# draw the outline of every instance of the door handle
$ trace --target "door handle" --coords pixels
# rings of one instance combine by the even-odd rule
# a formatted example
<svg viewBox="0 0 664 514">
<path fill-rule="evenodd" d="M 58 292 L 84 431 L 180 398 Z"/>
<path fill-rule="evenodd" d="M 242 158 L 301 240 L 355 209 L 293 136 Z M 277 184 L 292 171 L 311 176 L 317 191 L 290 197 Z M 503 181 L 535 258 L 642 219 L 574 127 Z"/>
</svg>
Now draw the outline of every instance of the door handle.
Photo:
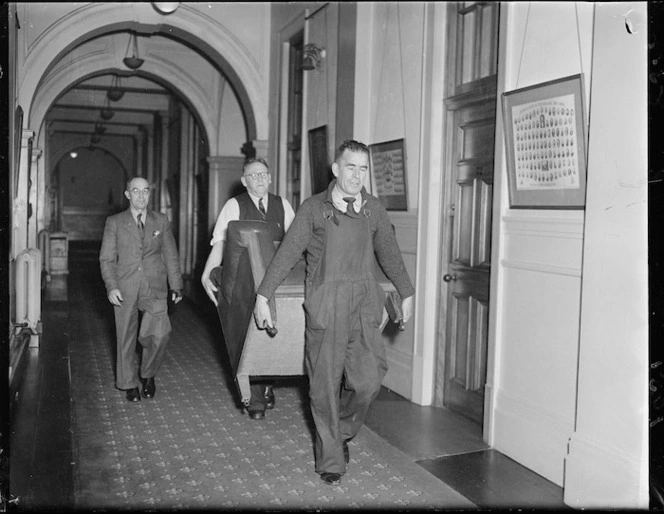
<svg viewBox="0 0 664 514">
<path fill-rule="evenodd" d="M 454 275 L 449 274 L 445 274 L 442 279 L 446 282 L 455 281 L 453 282 L 457 281 L 457 277 L 454 273 Z"/>
</svg>

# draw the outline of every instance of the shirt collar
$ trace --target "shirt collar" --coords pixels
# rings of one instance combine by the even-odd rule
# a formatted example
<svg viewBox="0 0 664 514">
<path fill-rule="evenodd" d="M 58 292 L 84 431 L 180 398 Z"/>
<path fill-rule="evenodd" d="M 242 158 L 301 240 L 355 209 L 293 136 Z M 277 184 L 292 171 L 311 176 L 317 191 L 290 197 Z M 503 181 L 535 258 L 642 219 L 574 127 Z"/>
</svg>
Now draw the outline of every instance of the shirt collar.
<svg viewBox="0 0 664 514">
<path fill-rule="evenodd" d="M 341 191 L 336 183 L 331 192 L 331 196 L 332 202 L 336 208 L 342 212 L 346 212 L 348 206 L 347 202 L 342 198 L 347 197 L 353 195 L 344 195 Z M 355 212 L 359 212 L 362 205 L 362 196 L 361 192 L 356 195 L 354 195 L 355 201 L 353 205 Z"/>
<path fill-rule="evenodd" d="M 147 209 L 140 211 L 137 210 L 132 207 L 130 207 L 131 214 L 135 222 L 137 222 L 137 218 L 139 213 L 143 214 L 142 215 L 141 220 L 145 223 L 147 216 Z"/>
<path fill-rule="evenodd" d="M 268 194 L 267 193 L 262 197 L 259 197 L 254 195 L 247 190 L 247 192 L 250 197 L 255 205 L 258 206 L 259 200 L 263 197 L 263 202 L 266 209 L 267 209 L 268 198 Z"/>
</svg>

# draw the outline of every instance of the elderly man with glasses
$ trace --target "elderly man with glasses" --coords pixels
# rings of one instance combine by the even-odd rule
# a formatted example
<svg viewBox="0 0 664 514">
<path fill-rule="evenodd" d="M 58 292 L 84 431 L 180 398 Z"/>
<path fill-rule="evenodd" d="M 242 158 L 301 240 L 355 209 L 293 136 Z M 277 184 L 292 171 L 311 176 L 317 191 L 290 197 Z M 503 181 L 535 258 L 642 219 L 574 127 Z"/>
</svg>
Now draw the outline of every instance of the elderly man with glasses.
<svg viewBox="0 0 664 514">
<path fill-rule="evenodd" d="M 295 214 L 289 202 L 285 199 L 268 192 L 271 181 L 269 166 L 263 158 L 255 158 L 247 161 L 244 166 L 241 181 L 246 191 L 227 201 L 217 219 L 210 244 L 212 247 L 202 274 L 201 281 L 206 293 L 213 303 L 218 307 L 217 294 L 218 289 L 211 277 L 214 269 L 220 266 L 223 258 L 228 224 L 236 220 L 247 220 L 266 221 L 273 241 L 281 241 L 294 218 Z M 275 401 L 272 381 L 251 379 L 251 398 L 247 408 L 250 419 L 259 420 L 265 418 L 265 411 L 274 407 Z"/>
<path fill-rule="evenodd" d="M 168 313 L 167 302 L 170 284 L 172 302 L 178 303 L 182 298 L 183 281 L 180 268 L 178 251 L 167 215 L 148 209 L 151 190 L 148 181 L 142 177 L 135 177 L 127 183 L 125 194 L 130 204 L 127 210 L 107 218 L 99 257 L 102 276 L 106 287 L 108 300 L 114 307 L 117 344 L 117 361 L 116 388 L 126 391 L 127 401 L 140 402 L 139 384 L 142 384 L 142 395 L 146 398 L 153 398 L 156 391 L 155 376 L 163 361 L 171 334 L 171 325 Z M 136 350 L 137 337 L 143 349 L 139 375 Z M 143 315 L 139 322 L 139 310 Z"/>
</svg>

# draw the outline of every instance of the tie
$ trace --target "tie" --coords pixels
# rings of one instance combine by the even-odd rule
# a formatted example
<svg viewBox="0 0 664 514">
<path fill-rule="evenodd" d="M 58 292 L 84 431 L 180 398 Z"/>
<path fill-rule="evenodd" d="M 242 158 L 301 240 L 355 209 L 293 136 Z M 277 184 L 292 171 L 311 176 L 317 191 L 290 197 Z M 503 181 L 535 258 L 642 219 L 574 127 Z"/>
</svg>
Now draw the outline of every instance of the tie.
<svg viewBox="0 0 664 514">
<path fill-rule="evenodd" d="M 144 225 L 141 219 L 142 215 L 142 213 L 139 213 L 137 216 L 137 223 L 141 237 L 143 237 L 144 233 Z"/>
<path fill-rule="evenodd" d="M 347 203 L 347 207 L 346 214 L 349 216 L 354 217 L 358 217 L 358 216 L 354 209 L 355 197 L 343 197 L 343 200 Z"/>
<path fill-rule="evenodd" d="M 265 207 L 263 203 L 263 198 L 260 198 L 259 201 L 259 210 L 264 220 L 266 217 L 266 211 Z"/>
</svg>

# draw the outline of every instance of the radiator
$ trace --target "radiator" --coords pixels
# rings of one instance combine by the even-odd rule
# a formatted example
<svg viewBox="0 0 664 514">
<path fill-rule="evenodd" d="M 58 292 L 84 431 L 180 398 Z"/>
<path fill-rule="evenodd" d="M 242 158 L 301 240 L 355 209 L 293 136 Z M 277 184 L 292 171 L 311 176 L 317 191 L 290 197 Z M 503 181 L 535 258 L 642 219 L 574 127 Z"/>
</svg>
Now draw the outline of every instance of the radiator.
<svg viewBox="0 0 664 514">
<path fill-rule="evenodd" d="M 41 279 L 42 263 L 41 252 L 37 249 L 33 248 L 29 248 L 22 251 L 16 259 L 16 267 L 15 265 L 16 277 L 15 283 L 16 291 L 16 321 L 15 323 L 17 332 L 25 328 L 30 329 L 33 334 L 37 334 L 41 332 Z M 34 346 L 33 341 L 30 346 Z"/>
</svg>

